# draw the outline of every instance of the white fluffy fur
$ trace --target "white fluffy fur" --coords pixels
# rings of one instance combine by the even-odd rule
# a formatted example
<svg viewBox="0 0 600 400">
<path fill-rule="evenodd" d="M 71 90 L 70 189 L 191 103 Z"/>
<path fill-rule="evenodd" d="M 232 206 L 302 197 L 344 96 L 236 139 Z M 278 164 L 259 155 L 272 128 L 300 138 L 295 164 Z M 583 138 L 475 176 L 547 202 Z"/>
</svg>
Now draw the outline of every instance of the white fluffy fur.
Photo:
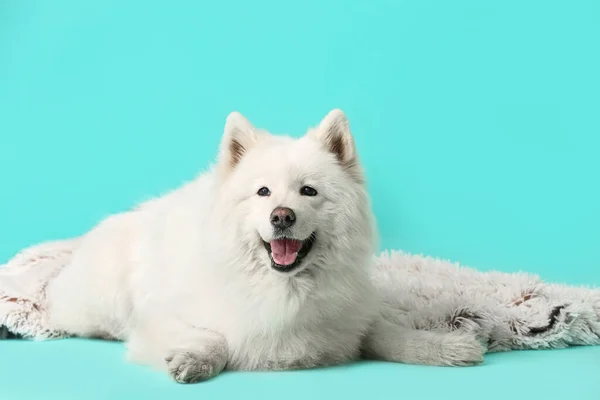
<svg viewBox="0 0 600 400">
<path fill-rule="evenodd" d="M 404 346 L 395 326 L 375 324 L 379 314 L 377 296 L 369 276 L 369 264 L 374 248 L 372 216 L 353 142 L 345 115 L 335 109 L 315 128 L 299 139 L 271 135 L 255 128 L 239 113 L 232 113 L 227 120 L 216 171 L 209 171 L 176 191 L 141 205 L 138 209 L 109 217 L 85 236 L 70 262 L 48 288 L 50 324 L 56 329 L 80 336 L 112 337 L 126 341 L 131 359 L 157 366 L 168 366 L 175 378 L 181 366 L 169 365 L 181 354 L 185 355 L 184 368 L 220 369 L 224 360 L 213 361 L 206 353 L 206 348 L 227 346 L 227 368 L 244 370 L 302 368 L 339 363 L 358 358 L 362 344 L 367 344 L 369 354 L 399 361 L 452 364 L 477 362 L 483 353 L 478 343 L 459 338 L 460 347 L 449 358 L 413 350 L 421 346 Z M 278 206 L 290 207 L 298 217 L 290 235 L 303 241 L 316 231 L 316 242 L 299 269 L 287 275 L 274 270 L 263 243 L 275 239 L 269 215 Z M 301 196 L 299 189 L 307 184 L 319 191 L 316 197 Z M 257 189 L 268 186 L 272 194 L 267 197 L 257 196 Z M 362 341 L 371 329 L 376 329 L 371 341 Z M 431 333 L 433 345 L 442 339 Z"/>
<path fill-rule="evenodd" d="M 132 210 L 109 218 L 81 238 L 31 249 L 13 260 L 14 265 L 29 264 L 33 283 L 20 295 L 9 296 L 8 280 L 0 280 L 0 323 L 25 336 L 41 338 L 70 335 L 126 340 L 130 359 L 165 369 L 179 382 L 194 382 L 216 376 L 223 368 L 249 370 L 306 368 L 341 363 L 363 356 L 391 361 L 440 365 L 468 365 L 481 362 L 487 345 L 492 350 L 598 344 L 600 296 L 596 290 L 543 285 L 535 277 L 494 273 L 484 274 L 436 260 L 397 253 L 382 255 L 371 269 L 374 246 L 374 226 L 362 174 L 346 116 L 336 109 L 301 139 L 273 136 L 252 126 L 243 116 L 234 112 L 228 117 L 216 167 L 181 188 Z M 290 235 L 301 240 L 316 232 L 316 243 L 299 268 L 288 275 L 274 270 L 263 244 L 275 238 L 268 216 L 277 205 L 293 208 L 298 218 Z M 299 189 L 308 184 L 319 191 L 316 197 L 300 196 Z M 270 197 L 256 196 L 258 188 L 270 187 Z M 46 264 L 44 273 L 30 265 Z"/>
</svg>

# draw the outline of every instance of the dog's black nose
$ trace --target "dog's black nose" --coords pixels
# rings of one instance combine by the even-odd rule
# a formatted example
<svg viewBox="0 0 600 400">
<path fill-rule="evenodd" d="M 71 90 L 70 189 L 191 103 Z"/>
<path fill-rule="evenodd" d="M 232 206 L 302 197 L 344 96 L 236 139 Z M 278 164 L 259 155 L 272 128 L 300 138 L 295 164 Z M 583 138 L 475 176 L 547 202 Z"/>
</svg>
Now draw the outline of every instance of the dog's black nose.
<svg viewBox="0 0 600 400">
<path fill-rule="evenodd" d="M 276 207 L 272 212 L 270 216 L 270 221 L 274 228 L 281 230 L 291 227 L 295 223 L 296 219 L 295 213 L 292 209 L 285 207 Z"/>
</svg>

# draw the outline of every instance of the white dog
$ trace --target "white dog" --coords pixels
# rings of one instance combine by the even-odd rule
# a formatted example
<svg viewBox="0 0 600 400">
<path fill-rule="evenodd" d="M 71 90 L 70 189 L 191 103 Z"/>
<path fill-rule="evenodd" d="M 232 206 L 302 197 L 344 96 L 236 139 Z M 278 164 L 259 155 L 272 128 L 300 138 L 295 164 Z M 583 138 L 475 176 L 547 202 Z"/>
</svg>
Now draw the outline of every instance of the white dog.
<svg viewBox="0 0 600 400">
<path fill-rule="evenodd" d="M 402 362 L 438 365 L 467 365 L 482 362 L 485 349 L 474 336 L 461 331 L 443 332 L 413 330 L 389 323 L 380 316 L 380 301 L 371 281 L 370 266 L 374 249 L 374 223 L 362 171 L 347 120 L 342 110 L 334 110 L 315 128 L 299 139 L 272 135 L 254 127 L 237 112 L 228 116 L 216 167 L 181 188 L 132 210 L 106 219 L 83 237 L 70 262 L 47 289 L 51 327 L 79 336 L 111 338 L 126 341 L 130 357 L 135 361 L 165 368 L 177 382 L 198 382 L 215 376 L 225 368 L 241 370 L 268 370 L 306 368 L 343 363 L 362 357 Z"/>
</svg>

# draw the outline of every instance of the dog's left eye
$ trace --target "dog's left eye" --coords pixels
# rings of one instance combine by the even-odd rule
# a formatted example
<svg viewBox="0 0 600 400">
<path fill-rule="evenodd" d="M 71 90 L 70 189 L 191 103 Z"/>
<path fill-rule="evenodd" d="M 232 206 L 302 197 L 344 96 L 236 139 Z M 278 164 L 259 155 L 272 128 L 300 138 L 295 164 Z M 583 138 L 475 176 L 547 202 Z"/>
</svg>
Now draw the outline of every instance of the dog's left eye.
<svg viewBox="0 0 600 400">
<path fill-rule="evenodd" d="M 304 196 L 308 196 L 312 197 L 317 195 L 318 194 L 316 190 L 313 188 L 309 186 L 303 186 L 300 190 L 300 194 Z"/>
<path fill-rule="evenodd" d="M 257 192 L 258 196 L 265 197 L 270 195 L 271 194 L 269 189 L 266 187 L 261 187 Z"/>
</svg>

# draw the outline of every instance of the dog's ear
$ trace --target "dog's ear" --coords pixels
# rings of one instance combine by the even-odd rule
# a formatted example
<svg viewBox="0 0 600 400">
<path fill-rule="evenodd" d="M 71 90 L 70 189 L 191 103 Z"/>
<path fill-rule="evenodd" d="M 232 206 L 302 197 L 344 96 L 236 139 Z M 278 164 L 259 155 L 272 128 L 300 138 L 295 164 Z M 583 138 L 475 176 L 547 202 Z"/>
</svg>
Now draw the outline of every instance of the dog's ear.
<svg viewBox="0 0 600 400">
<path fill-rule="evenodd" d="M 219 159 L 219 164 L 222 171 L 226 172 L 234 169 L 244 156 L 249 149 L 257 143 L 257 135 L 254 127 L 241 113 L 234 111 L 227 116 L 223 136 L 221 143 Z"/>
<path fill-rule="evenodd" d="M 333 153 L 341 164 L 346 164 L 352 162 L 356 156 L 355 144 L 351 133 L 348 120 L 344 112 L 339 109 L 334 109 L 327 114 L 320 123 L 318 127 L 311 132 L 314 138 L 320 141 L 325 145 L 326 149 Z"/>
<path fill-rule="evenodd" d="M 320 123 L 318 127 L 310 131 L 309 135 L 318 140 L 324 145 L 327 150 L 334 154 L 340 164 L 357 178 L 362 179 L 362 173 L 358 164 L 358 158 L 354 140 L 350 128 L 348 120 L 344 112 L 339 109 L 334 109 L 328 113 Z"/>
</svg>

